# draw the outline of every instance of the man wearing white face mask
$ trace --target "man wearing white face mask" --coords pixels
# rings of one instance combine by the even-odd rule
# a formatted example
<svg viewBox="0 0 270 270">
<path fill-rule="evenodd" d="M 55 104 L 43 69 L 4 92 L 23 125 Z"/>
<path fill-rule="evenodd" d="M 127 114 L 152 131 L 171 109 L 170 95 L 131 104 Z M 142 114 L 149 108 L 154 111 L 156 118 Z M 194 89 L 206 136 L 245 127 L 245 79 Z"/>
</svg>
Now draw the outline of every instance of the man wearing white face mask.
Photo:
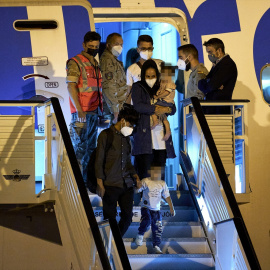
<svg viewBox="0 0 270 270">
<path fill-rule="evenodd" d="M 136 124 L 139 118 L 139 115 L 133 108 L 125 107 L 119 112 L 118 121 L 115 125 L 113 125 L 108 129 L 101 132 L 98 138 L 98 142 L 96 151 L 95 170 L 95 174 L 97 178 L 97 194 L 102 198 L 103 204 L 103 211 L 104 219 L 112 218 L 116 218 L 117 209 L 116 208 L 118 203 L 121 210 L 121 218 L 118 225 L 122 236 L 124 235 L 132 221 L 133 197 L 135 187 L 141 188 L 141 182 L 134 168 L 131 163 L 131 146 L 129 137 L 133 131 L 133 128 Z M 111 142 L 108 148 L 108 140 L 112 141 Z"/>
<path fill-rule="evenodd" d="M 178 56 L 179 58 L 177 64 L 179 69 L 187 71 L 191 68 L 191 71 L 187 85 L 187 92 L 185 98 L 196 97 L 201 100 L 205 99 L 204 98 L 204 93 L 198 89 L 198 84 L 199 80 L 204 79 L 205 79 L 208 73 L 208 71 L 205 66 L 201 63 L 199 63 L 198 56 L 198 51 L 194 45 L 190 44 L 185 44 L 187 45 L 183 45 L 178 48 Z"/>
<path fill-rule="evenodd" d="M 129 93 L 133 84 L 134 83 L 141 80 L 141 68 L 145 61 L 151 58 L 153 54 L 153 48 L 154 50 L 153 44 L 153 40 L 151 36 L 147 35 L 142 35 L 138 37 L 137 46 L 137 50 L 140 55 L 140 58 L 138 62 L 133 64 L 129 67 L 128 67 L 126 76 L 127 80 L 128 91 Z M 159 72 L 161 71 L 161 65 L 163 61 L 158 59 L 152 59 L 156 62 Z M 129 100 L 126 102 L 128 103 L 131 101 Z"/>
<path fill-rule="evenodd" d="M 113 123 L 115 124 L 117 121 L 118 115 L 126 99 L 127 92 L 126 77 L 123 65 L 123 63 L 116 58 L 122 53 L 123 41 L 122 36 L 117 33 L 113 33 L 108 36 L 106 42 L 106 48 L 102 55 L 100 59 L 100 66 L 103 78 L 102 83 L 103 95 L 107 105 L 108 105 L 110 112 L 113 116 Z"/>
</svg>

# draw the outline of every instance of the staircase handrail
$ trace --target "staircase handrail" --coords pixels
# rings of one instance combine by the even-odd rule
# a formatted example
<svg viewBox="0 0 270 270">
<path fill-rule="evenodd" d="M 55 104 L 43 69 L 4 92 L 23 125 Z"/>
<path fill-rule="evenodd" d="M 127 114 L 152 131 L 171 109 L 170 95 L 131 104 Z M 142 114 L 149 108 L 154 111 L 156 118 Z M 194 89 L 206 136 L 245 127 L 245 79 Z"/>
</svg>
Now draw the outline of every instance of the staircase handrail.
<svg viewBox="0 0 270 270">
<path fill-rule="evenodd" d="M 68 130 L 65 121 L 62 110 L 60 106 L 59 100 L 56 98 L 51 98 L 50 101 L 52 105 L 59 127 L 61 133 L 68 157 L 70 161 L 71 167 L 74 174 L 75 178 L 78 188 L 85 212 L 86 216 L 88 220 L 97 249 L 103 269 L 111 269 L 111 268 L 102 239 L 101 235 L 94 213 L 84 182 L 74 150 Z"/>
<path fill-rule="evenodd" d="M 252 270 L 253 269 L 261 269 L 259 262 L 246 227 L 235 197 L 219 154 L 206 119 L 200 103 L 204 105 L 209 105 L 215 103 L 223 103 L 225 105 L 232 105 L 230 104 L 249 102 L 249 100 L 242 100 L 220 101 L 199 101 L 197 97 L 192 97 L 182 101 L 184 107 L 192 104 L 192 105 L 200 126 L 203 134 L 208 146 L 211 155 L 216 169 L 224 190 L 224 192 L 232 212 L 235 225 L 241 242 L 249 263 Z"/>
<path fill-rule="evenodd" d="M 24 106 L 30 105 L 34 107 L 39 106 L 52 106 L 62 137 L 70 163 L 78 188 L 82 202 L 89 225 L 92 232 L 93 237 L 99 256 L 101 264 L 104 270 L 112 270 L 106 251 L 102 238 L 99 226 L 96 220 L 90 199 L 85 186 L 79 166 L 70 137 L 63 114 L 58 98 L 52 98 L 44 100 L 36 98 L 37 99 L 21 100 L 0 100 L 0 105 L 9 107 L 18 106 L 21 104 Z M 124 245 L 123 240 L 119 231 L 118 226 L 116 221 L 110 221 L 111 230 L 115 239 L 116 244 L 121 262 L 124 269 L 131 269 L 131 268 L 125 248 L 123 249 Z"/>
<path fill-rule="evenodd" d="M 61 109 L 60 104 L 57 98 L 52 98 L 45 101 L 43 100 L 0 100 L 0 104 L 16 104 L 18 107 L 18 104 L 33 104 L 33 106 L 44 105 L 52 105 L 59 127 L 70 163 L 73 171 L 78 188 L 85 211 L 86 216 L 88 220 L 97 249 L 103 269 L 107 270 L 111 270 L 111 268 L 102 239 L 96 219 L 94 215 L 93 209 L 86 190 L 82 176 L 75 154 L 71 141 L 67 128 L 63 114 Z"/>
<path fill-rule="evenodd" d="M 111 268 L 102 239 L 98 224 L 96 220 L 91 202 L 88 195 L 87 191 L 75 154 L 73 146 L 71 141 L 60 105 L 58 98 L 50 98 L 54 111 L 62 136 L 71 165 L 74 174 L 76 179 L 77 184 L 85 211 L 95 242 L 98 252 L 99 252 L 100 260 L 104 269 L 111 269 Z M 123 240 L 119 231 L 117 223 L 115 224 L 116 221 L 110 220 L 110 225 L 118 251 L 121 262 L 124 269 L 131 269 L 130 263 L 125 249 L 121 248 L 124 246 Z"/>
</svg>

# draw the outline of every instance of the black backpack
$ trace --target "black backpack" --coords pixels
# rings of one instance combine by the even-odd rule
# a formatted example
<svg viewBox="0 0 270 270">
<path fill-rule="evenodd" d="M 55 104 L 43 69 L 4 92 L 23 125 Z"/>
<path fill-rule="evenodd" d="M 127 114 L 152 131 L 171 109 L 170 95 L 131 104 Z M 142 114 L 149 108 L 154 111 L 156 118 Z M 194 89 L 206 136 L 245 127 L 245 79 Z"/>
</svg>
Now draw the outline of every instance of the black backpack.
<svg viewBox="0 0 270 270">
<path fill-rule="evenodd" d="M 96 149 L 98 148 L 95 148 L 90 157 L 87 170 L 87 179 L 86 186 L 89 190 L 91 192 L 96 194 L 97 183 L 97 179 L 95 173 L 95 167 L 96 153 Z M 102 131 L 107 133 L 107 137 L 105 149 L 105 157 L 106 155 L 106 154 L 112 145 L 113 139 L 113 131 L 110 129 L 112 128 L 109 128 Z"/>
</svg>

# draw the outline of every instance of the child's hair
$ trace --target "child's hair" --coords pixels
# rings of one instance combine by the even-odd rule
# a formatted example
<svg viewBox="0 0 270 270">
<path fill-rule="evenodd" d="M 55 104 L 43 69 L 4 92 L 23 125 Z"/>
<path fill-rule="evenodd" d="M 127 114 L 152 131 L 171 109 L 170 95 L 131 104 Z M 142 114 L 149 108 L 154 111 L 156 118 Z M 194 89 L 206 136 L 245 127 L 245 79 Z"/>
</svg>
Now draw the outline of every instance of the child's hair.
<svg viewBox="0 0 270 270">
<path fill-rule="evenodd" d="M 161 75 L 163 75 L 174 76 L 175 74 L 175 66 L 167 65 L 166 66 L 163 62 L 161 65 Z"/>
<path fill-rule="evenodd" d="M 160 164 L 154 162 L 151 164 L 150 173 L 151 171 L 160 170 L 160 175 L 161 177 L 164 173 L 165 169 L 165 167 L 160 165 Z"/>
</svg>

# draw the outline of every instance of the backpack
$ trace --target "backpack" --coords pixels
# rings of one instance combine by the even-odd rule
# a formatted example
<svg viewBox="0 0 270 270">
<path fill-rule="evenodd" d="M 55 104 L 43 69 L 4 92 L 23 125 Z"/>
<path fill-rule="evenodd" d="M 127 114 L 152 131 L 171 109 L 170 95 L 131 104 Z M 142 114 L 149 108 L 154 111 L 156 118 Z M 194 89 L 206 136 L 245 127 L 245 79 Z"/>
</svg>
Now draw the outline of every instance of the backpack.
<svg viewBox="0 0 270 270">
<path fill-rule="evenodd" d="M 95 167 L 96 153 L 96 149 L 98 148 L 95 148 L 90 157 L 90 159 L 87 168 L 87 177 L 86 186 L 89 190 L 91 192 L 96 194 L 97 183 L 97 179 L 95 173 Z M 107 133 L 107 137 L 105 149 L 105 157 L 106 155 L 106 154 L 112 145 L 113 139 L 113 132 L 110 128 L 103 130 Z"/>
</svg>

